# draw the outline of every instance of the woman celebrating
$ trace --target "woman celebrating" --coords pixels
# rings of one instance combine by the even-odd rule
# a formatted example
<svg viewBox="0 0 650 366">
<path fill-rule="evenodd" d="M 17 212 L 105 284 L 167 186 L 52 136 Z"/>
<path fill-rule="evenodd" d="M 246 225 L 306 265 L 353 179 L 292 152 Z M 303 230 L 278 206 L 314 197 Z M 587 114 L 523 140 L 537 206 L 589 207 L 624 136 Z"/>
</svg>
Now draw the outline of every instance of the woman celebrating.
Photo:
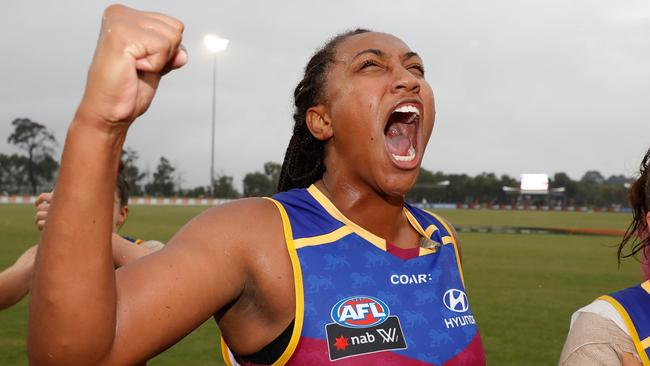
<svg viewBox="0 0 650 366">
<path fill-rule="evenodd" d="M 631 247 L 628 256 L 639 255 L 641 264 L 641 273 L 644 281 L 639 285 L 601 297 L 575 312 L 572 317 L 570 330 L 560 360 L 560 366 L 577 366 L 597 364 L 631 366 L 650 366 L 650 149 L 640 163 L 640 174 L 629 190 L 629 199 L 633 212 L 633 219 L 620 244 L 618 251 L 619 261 L 626 247 Z"/>
<path fill-rule="evenodd" d="M 457 245 L 452 229 L 440 218 L 406 205 L 403 197 L 413 186 L 433 125 L 435 110 L 432 90 L 425 80 L 422 59 L 395 36 L 359 30 L 335 37 L 312 57 L 294 94 L 296 107 L 294 134 L 288 147 L 280 180 L 281 193 L 272 199 L 245 199 L 208 210 L 183 227 L 162 250 L 113 272 L 110 259 L 110 205 L 121 148 L 130 124 L 147 109 L 164 74 L 187 63 L 187 55 L 180 45 L 184 26 L 178 20 L 161 14 L 135 11 L 120 5 L 107 8 L 83 98 L 68 131 L 57 188 L 39 254 L 30 307 L 29 353 L 31 362 L 54 364 L 133 364 L 143 362 L 172 345 L 213 315 L 224 338 L 223 350 L 227 363 L 292 365 L 361 364 L 440 365 L 484 365 L 485 359 L 480 339 L 465 293 Z"/>
</svg>

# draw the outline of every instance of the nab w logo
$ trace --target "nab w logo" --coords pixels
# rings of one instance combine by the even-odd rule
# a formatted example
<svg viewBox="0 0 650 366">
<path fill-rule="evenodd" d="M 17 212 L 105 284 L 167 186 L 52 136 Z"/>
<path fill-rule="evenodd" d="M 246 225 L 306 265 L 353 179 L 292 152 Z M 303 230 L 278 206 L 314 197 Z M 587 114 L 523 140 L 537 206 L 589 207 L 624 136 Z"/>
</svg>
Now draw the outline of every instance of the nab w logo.
<svg viewBox="0 0 650 366">
<path fill-rule="evenodd" d="M 450 310 L 456 312 L 464 312 L 468 310 L 469 306 L 466 294 L 462 291 L 457 289 L 451 289 L 446 291 L 443 297 L 443 301 L 446 307 Z"/>
</svg>

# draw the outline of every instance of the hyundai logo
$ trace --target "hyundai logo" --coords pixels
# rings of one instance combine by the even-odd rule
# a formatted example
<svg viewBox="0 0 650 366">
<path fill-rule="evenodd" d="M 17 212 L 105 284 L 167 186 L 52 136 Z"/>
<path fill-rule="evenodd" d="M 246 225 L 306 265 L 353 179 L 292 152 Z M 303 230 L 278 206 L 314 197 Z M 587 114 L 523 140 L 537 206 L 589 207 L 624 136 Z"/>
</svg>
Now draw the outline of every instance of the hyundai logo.
<svg viewBox="0 0 650 366">
<path fill-rule="evenodd" d="M 462 291 L 457 289 L 451 289 L 446 291 L 443 297 L 443 301 L 446 307 L 450 310 L 456 312 L 464 312 L 468 310 L 469 306 L 466 294 Z"/>
</svg>

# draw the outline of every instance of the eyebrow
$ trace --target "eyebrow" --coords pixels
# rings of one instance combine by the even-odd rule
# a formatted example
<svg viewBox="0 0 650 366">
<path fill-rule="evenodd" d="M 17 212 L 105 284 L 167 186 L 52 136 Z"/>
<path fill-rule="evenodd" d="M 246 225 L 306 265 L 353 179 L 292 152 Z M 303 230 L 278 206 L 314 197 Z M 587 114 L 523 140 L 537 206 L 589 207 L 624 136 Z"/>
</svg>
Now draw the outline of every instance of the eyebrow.
<svg viewBox="0 0 650 366">
<path fill-rule="evenodd" d="M 378 49 L 366 49 L 357 53 L 353 58 L 353 60 L 364 54 L 369 53 L 375 54 L 377 56 L 382 58 L 385 57 L 385 53 L 382 51 Z"/>
<path fill-rule="evenodd" d="M 408 60 L 409 59 L 415 57 L 421 58 L 418 53 L 411 51 L 409 52 L 408 52 L 402 57 L 402 61 Z"/>
<path fill-rule="evenodd" d="M 385 54 L 382 50 L 378 49 L 366 49 L 359 52 L 354 56 L 352 60 L 353 60 L 364 54 L 369 53 L 373 54 L 381 58 L 385 58 Z M 419 54 L 415 52 L 411 51 L 406 53 L 402 57 L 402 61 L 404 61 L 411 58 L 416 57 L 420 58 Z"/>
</svg>

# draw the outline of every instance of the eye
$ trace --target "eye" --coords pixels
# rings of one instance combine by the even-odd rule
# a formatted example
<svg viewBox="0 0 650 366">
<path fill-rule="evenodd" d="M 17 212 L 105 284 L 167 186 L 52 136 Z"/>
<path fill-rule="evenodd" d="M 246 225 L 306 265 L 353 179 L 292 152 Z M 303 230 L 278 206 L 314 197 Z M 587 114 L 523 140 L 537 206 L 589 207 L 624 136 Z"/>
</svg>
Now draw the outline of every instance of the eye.
<svg viewBox="0 0 650 366">
<path fill-rule="evenodd" d="M 370 59 L 368 60 L 363 61 L 359 69 L 361 70 L 365 70 L 377 68 L 381 67 L 377 61 Z"/>
<path fill-rule="evenodd" d="M 424 76 L 425 73 L 423 65 L 419 64 L 408 65 L 407 67 L 410 71 L 415 73 L 421 76 Z"/>
</svg>

